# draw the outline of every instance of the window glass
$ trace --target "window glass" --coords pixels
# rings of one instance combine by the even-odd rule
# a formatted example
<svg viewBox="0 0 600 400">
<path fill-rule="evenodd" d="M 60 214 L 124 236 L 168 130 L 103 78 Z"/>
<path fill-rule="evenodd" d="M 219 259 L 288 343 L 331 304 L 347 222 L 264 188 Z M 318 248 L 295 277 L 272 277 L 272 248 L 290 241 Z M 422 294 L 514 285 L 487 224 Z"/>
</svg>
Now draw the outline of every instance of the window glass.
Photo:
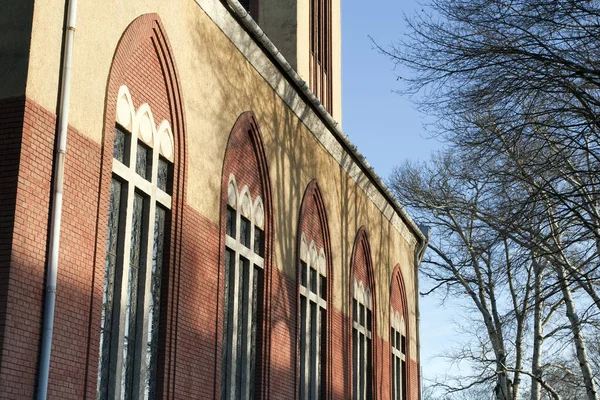
<svg viewBox="0 0 600 400">
<path fill-rule="evenodd" d="M 100 332 L 100 353 L 98 369 L 97 399 L 156 399 L 156 368 L 158 356 L 158 341 L 161 280 L 166 228 L 171 200 L 167 197 L 156 198 L 157 188 L 167 192 L 168 175 L 172 165 L 169 161 L 162 159 L 154 149 L 138 141 L 137 137 L 117 125 L 115 132 L 113 156 L 127 167 L 114 169 L 110 196 L 107 235 L 107 246 Z M 150 185 L 137 186 L 136 174 L 150 181 Z M 130 149 L 134 149 L 135 156 L 130 162 L 129 157 Z"/>
<path fill-rule="evenodd" d="M 238 210 L 228 206 L 225 215 L 226 233 L 228 237 L 225 252 L 225 295 L 223 343 L 223 359 L 221 375 L 221 400 L 253 400 L 256 392 L 255 383 L 257 363 L 260 356 L 257 345 L 261 324 L 261 316 L 260 307 L 263 301 L 263 276 L 264 232 L 251 220 L 241 215 Z M 239 221 L 239 232 L 236 226 L 236 221 Z"/>
</svg>

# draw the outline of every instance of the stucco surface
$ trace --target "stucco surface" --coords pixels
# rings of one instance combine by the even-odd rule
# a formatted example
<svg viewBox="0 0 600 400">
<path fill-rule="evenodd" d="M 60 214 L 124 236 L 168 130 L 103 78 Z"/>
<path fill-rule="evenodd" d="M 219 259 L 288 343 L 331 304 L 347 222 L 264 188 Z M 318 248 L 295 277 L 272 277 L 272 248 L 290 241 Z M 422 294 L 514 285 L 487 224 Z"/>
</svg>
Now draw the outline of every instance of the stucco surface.
<svg viewBox="0 0 600 400">
<path fill-rule="evenodd" d="M 350 259 L 357 229 L 364 224 L 369 236 L 377 285 L 375 289 L 379 321 L 378 334 L 387 339 L 389 323 L 389 298 L 392 270 L 399 263 L 406 282 L 413 338 L 416 333 L 413 266 L 415 240 L 408 241 L 358 184 L 367 177 L 355 167 L 355 174 L 351 177 L 342 165 L 353 162 L 340 145 L 333 143 L 328 151 L 322 143 L 333 138 L 319 119 L 254 43 L 239 26 L 217 26 L 212 19 L 233 20 L 221 3 L 214 1 L 173 0 L 169 1 L 149 0 L 128 2 L 79 2 L 73 60 L 70 124 L 95 142 L 101 143 L 102 139 L 107 79 L 118 41 L 130 22 L 142 14 L 155 12 L 160 15 L 173 50 L 182 88 L 188 136 L 188 159 L 187 203 L 216 224 L 219 220 L 219 198 L 223 158 L 229 133 L 239 115 L 248 110 L 254 111 L 265 143 L 272 189 L 275 230 L 275 265 L 290 276 L 295 276 L 294 261 L 299 207 L 307 184 L 315 177 L 319 182 L 328 214 L 333 261 L 334 306 L 347 314 L 351 311 L 346 308 L 350 285 Z M 62 27 L 63 2 L 59 0 L 36 1 L 27 95 L 47 109 L 55 111 L 58 86 L 58 75 Z M 339 15 L 339 1 L 334 1 L 334 15 Z M 334 69 L 339 69 L 339 57 L 334 53 Z M 334 29 L 339 29 L 339 18 L 334 18 Z M 337 159 L 333 157 L 331 148 L 337 149 Z M 339 37 L 334 43 L 339 55 Z M 252 63 L 262 67 L 262 76 Z M 334 84 L 339 89 L 339 73 Z M 295 112 L 289 103 L 298 105 Z M 273 81 L 279 92 L 272 90 Z M 205 11 L 200 4 L 211 9 Z"/>
</svg>

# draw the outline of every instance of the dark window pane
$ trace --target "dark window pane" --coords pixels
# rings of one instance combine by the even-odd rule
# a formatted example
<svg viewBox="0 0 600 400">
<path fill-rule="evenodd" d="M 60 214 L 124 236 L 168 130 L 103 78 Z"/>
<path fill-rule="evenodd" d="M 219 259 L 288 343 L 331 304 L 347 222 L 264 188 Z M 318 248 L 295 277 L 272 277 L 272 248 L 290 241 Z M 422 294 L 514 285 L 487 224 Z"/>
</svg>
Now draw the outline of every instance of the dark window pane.
<svg viewBox="0 0 600 400">
<path fill-rule="evenodd" d="M 119 240 L 121 204 L 122 192 L 122 185 L 120 181 L 113 179 L 111 185 L 107 241 L 107 253 L 105 263 L 105 273 L 102 304 L 101 319 L 98 378 L 98 389 L 97 400 L 104 400 L 108 398 L 108 376 L 110 360 L 110 345 L 112 337 L 112 317 L 114 293 L 114 284 L 117 256 L 117 249 L 120 245 Z"/>
<path fill-rule="evenodd" d="M 258 387 L 257 380 L 257 372 L 261 358 L 261 343 L 262 321 L 262 306 L 264 298 L 264 270 L 255 265 L 254 270 L 253 295 L 252 304 L 253 302 L 252 333 L 252 358 L 250 384 L 250 400 L 253 400 L 260 397 L 256 388 Z"/>
<path fill-rule="evenodd" d="M 373 391 L 372 390 L 372 349 L 371 345 L 372 343 L 371 339 L 366 338 L 366 359 L 367 363 L 365 380 L 366 382 L 366 398 L 371 400 Z"/>
<path fill-rule="evenodd" d="M 113 157 L 124 164 L 129 166 L 129 150 L 130 134 L 121 129 L 118 125 L 115 129 Z"/>
<path fill-rule="evenodd" d="M 370 309 L 367 309 L 367 320 L 366 325 L 367 329 L 371 330 L 372 326 L 371 324 L 372 318 L 372 313 Z"/>
<path fill-rule="evenodd" d="M 359 322 L 361 326 L 365 326 L 365 308 L 363 304 L 359 304 Z"/>
<path fill-rule="evenodd" d="M 228 399 L 230 395 L 231 389 L 229 379 L 233 370 L 233 354 L 232 350 L 233 338 L 234 304 L 235 294 L 234 289 L 236 273 L 235 268 L 235 253 L 226 247 L 225 252 L 225 295 L 224 310 L 223 357 L 221 395 L 221 399 Z"/>
<path fill-rule="evenodd" d="M 398 371 L 399 376 L 398 378 L 401 384 L 401 399 L 404 400 L 406 399 L 406 388 L 407 384 L 406 379 L 406 361 L 402 359 L 401 364 L 401 370 Z"/>
<path fill-rule="evenodd" d="M 328 64 L 329 42 L 329 9 L 328 5 L 330 0 L 322 0 L 324 9 L 323 22 L 323 59 L 322 61 L 323 65 L 323 69 L 327 74 L 328 68 Z"/>
<path fill-rule="evenodd" d="M 392 398 L 393 400 L 397 400 L 397 394 L 396 396 L 397 389 L 396 370 L 396 358 L 393 354 L 392 357 L 392 363 L 391 361 L 392 367 L 392 371 L 391 375 L 392 381 Z"/>
<path fill-rule="evenodd" d="M 162 190 L 166 192 L 170 193 L 170 190 L 168 190 L 169 170 L 170 163 L 161 157 L 160 156 L 158 160 L 157 173 L 157 187 Z"/>
<path fill-rule="evenodd" d="M 360 398 L 364 400 L 363 394 L 365 391 L 365 365 L 363 364 L 360 369 L 360 372 L 358 377 L 360 384 L 359 383 Z M 365 361 L 365 337 L 363 334 L 359 334 L 359 357 L 361 365 L 364 359 Z"/>
<path fill-rule="evenodd" d="M 246 387 L 246 381 L 249 379 L 248 368 L 251 364 L 252 338 L 248 337 L 252 330 L 252 320 L 253 304 L 254 298 L 250 297 L 254 282 L 251 278 L 251 272 L 253 267 L 248 260 L 241 258 L 241 265 L 243 268 L 243 277 L 242 284 L 243 288 L 242 293 L 242 297 L 238 300 L 240 303 L 242 318 L 242 338 L 241 369 L 239 372 L 241 377 L 242 387 L 242 394 L 241 399 L 247 399 L 249 396 Z"/>
<path fill-rule="evenodd" d="M 314 56 L 315 53 L 315 36 L 316 24 L 315 17 L 317 4 L 317 0 L 311 0 L 311 5 L 310 14 L 311 12 L 310 21 L 310 33 L 311 51 Z"/>
<path fill-rule="evenodd" d="M 247 247 L 248 248 L 250 248 L 250 244 L 251 238 L 250 234 L 251 228 L 251 224 L 249 220 L 242 216 L 241 215 L 240 222 L 240 243 Z"/>
<path fill-rule="evenodd" d="M 317 291 L 317 271 L 313 268 L 311 266 L 310 271 L 310 290 L 314 293 L 318 292 Z"/>
<path fill-rule="evenodd" d="M 144 216 L 146 210 L 144 197 L 135 192 L 133 204 L 133 211 L 132 222 L 129 273 L 129 278 L 127 290 L 124 331 L 124 342 L 128 345 L 124 346 L 123 355 L 123 368 L 122 372 L 123 376 L 122 383 L 125 399 L 131 398 L 133 387 L 136 331 L 136 322 L 138 301 L 139 270 L 142 259 L 142 236 Z"/>
<path fill-rule="evenodd" d="M 151 176 L 152 162 L 152 150 L 147 146 L 139 141 L 137 142 L 136 169 L 137 174 L 150 181 Z"/>
<path fill-rule="evenodd" d="M 254 232 L 254 252 L 258 255 L 262 257 L 264 257 L 264 231 L 257 227 L 255 227 Z"/>
<path fill-rule="evenodd" d="M 395 346 L 395 331 L 392 327 L 391 329 L 390 340 L 390 344 L 393 349 Z"/>
<path fill-rule="evenodd" d="M 320 276 L 320 297 L 323 299 L 327 299 L 327 280 L 325 276 L 321 275 Z"/>
<path fill-rule="evenodd" d="M 316 5 L 317 7 L 317 17 L 316 15 L 317 21 L 317 59 L 320 64 L 322 61 L 322 51 L 323 53 L 322 44 L 322 0 L 318 0 Z"/>
<path fill-rule="evenodd" d="M 353 299 L 353 321 L 358 322 L 358 315 L 357 304 L 357 300 L 355 299 Z"/>
<path fill-rule="evenodd" d="M 165 230 L 166 210 L 161 207 L 157 206 L 156 211 L 154 227 L 153 256 L 151 283 L 151 292 L 149 298 L 148 323 L 147 352 L 147 370 L 145 386 L 145 398 L 150 400 L 156 398 L 156 370 L 158 351 L 158 330 L 159 320 L 160 302 L 161 280 L 163 257 L 164 234 Z"/>
<path fill-rule="evenodd" d="M 302 286 L 307 287 L 307 264 L 303 261 L 301 261 L 301 272 L 300 270 L 301 276 L 301 282 Z"/>
<path fill-rule="evenodd" d="M 327 362 L 327 332 L 326 313 L 325 309 L 320 308 L 320 359 L 318 360 L 319 366 L 319 377 L 320 375 L 318 390 L 320 400 L 321 399 L 327 399 L 326 390 Z"/>
<path fill-rule="evenodd" d="M 360 362 L 358 358 L 359 356 L 359 350 L 358 352 L 359 342 L 358 331 L 355 329 L 353 329 L 353 341 L 352 345 L 353 349 L 353 399 L 355 400 L 359 399 L 359 387 L 358 383 L 360 379 L 359 376 L 359 366 Z"/>
<path fill-rule="evenodd" d="M 300 385 L 299 389 L 300 393 L 300 399 L 305 399 L 306 397 L 305 391 L 306 373 L 305 369 L 307 360 L 306 359 L 306 328 L 307 320 L 306 305 L 307 301 L 306 297 L 302 296 L 300 298 L 300 310 L 301 314 L 300 333 Z"/>
<path fill-rule="evenodd" d="M 244 375 L 243 364 L 244 359 L 243 354 L 247 349 L 243 346 L 247 343 L 245 339 L 244 308 L 248 308 L 248 302 L 243 300 L 245 285 L 247 288 L 247 282 L 244 282 L 244 272 L 248 270 L 249 266 L 249 262 L 247 259 L 240 257 L 239 263 L 240 263 L 237 273 L 239 283 L 237 296 L 238 300 L 237 327 L 236 338 L 237 336 L 236 353 L 236 360 L 235 391 L 235 398 L 241 398 L 243 379 Z"/>
<path fill-rule="evenodd" d="M 401 336 L 400 332 L 396 332 L 396 348 L 402 351 Z"/>
<path fill-rule="evenodd" d="M 401 336 L 401 353 L 405 355 L 406 353 L 406 338 L 405 336 Z"/>
<path fill-rule="evenodd" d="M 235 239 L 236 231 L 236 211 L 232 208 L 229 206 L 227 206 L 226 217 L 226 234 L 231 237 Z"/>
<path fill-rule="evenodd" d="M 310 392 L 309 399 L 312 400 L 314 399 L 313 394 L 313 389 L 316 385 L 317 374 L 316 367 L 316 358 L 318 346 L 317 329 L 317 306 L 315 302 L 310 302 L 310 356 L 309 358 L 310 362 L 309 369 L 309 384 Z"/>
<path fill-rule="evenodd" d="M 257 328 L 259 323 L 258 320 L 258 309 L 259 305 L 262 300 L 261 291 L 262 269 L 254 265 L 253 284 L 252 308 L 251 323 L 251 341 L 250 345 L 251 347 L 250 370 L 250 387 L 249 400 L 254 400 L 255 396 L 255 389 L 254 391 L 256 375 L 257 353 L 257 335 L 258 331 Z"/>
</svg>

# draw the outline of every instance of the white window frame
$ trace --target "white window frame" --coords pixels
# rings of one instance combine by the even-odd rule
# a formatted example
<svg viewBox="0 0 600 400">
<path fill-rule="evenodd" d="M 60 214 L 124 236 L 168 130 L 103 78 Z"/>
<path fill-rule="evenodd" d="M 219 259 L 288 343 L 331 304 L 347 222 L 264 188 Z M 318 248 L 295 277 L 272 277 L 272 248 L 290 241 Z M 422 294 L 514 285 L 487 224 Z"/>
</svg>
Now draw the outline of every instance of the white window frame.
<svg viewBox="0 0 600 400">
<path fill-rule="evenodd" d="M 300 313 L 301 317 L 300 326 L 301 331 L 300 350 L 300 400 L 318 400 L 320 396 L 321 383 L 321 358 L 325 356 L 321 348 L 320 338 L 323 328 L 320 317 L 321 311 L 327 309 L 326 294 L 322 290 L 322 279 L 325 279 L 325 289 L 327 281 L 327 272 L 325 252 L 323 248 L 317 248 L 314 241 L 308 242 L 305 234 L 301 232 L 300 255 L 299 288 L 300 296 L 304 299 L 304 303 L 300 302 Z M 311 275 L 311 270 L 315 271 L 314 282 L 314 291 L 312 290 L 313 282 Z M 317 315 L 313 318 L 312 314 L 313 304 Z M 303 271 L 303 262 L 306 267 Z M 313 326 L 310 322 L 315 321 Z"/>
<path fill-rule="evenodd" d="M 172 196 L 157 186 L 159 157 L 169 162 L 171 169 L 174 159 L 174 141 L 169 122 L 164 120 L 157 127 L 149 104 L 142 104 L 136 111 L 128 88 L 124 85 L 120 87 L 117 100 L 116 121 L 123 129 L 118 129 L 129 137 L 129 142 L 128 165 L 113 157 L 112 177 L 122 183 L 122 201 L 125 200 L 125 210 L 120 212 L 120 249 L 114 272 L 114 294 L 112 310 L 111 348 L 108 361 L 103 362 L 101 347 L 100 352 L 98 377 L 103 364 L 109 374 L 107 395 L 108 399 L 123 399 L 128 398 L 149 399 L 147 381 L 151 372 L 150 357 L 148 348 L 152 339 L 152 333 L 149 319 L 152 288 L 152 269 L 154 253 L 154 228 L 157 206 L 161 206 L 167 213 L 171 210 Z M 140 248 L 145 250 L 145 254 L 141 253 L 136 297 L 137 311 L 135 317 L 136 331 L 135 329 L 132 394 L 123 393 L 124 344 L 128 318 L 127 298 L 129 285 L 132 226 L 134 198 L 137 192 L 144 197 L 146 219 L 142 219 Z M 142 143 L 151 150 L 152 155 L 150 177 L 149 181 L 136 173 L 136 163 L 138 142 Z M 100 379 L 97 392 L 100 398 Z M 165 240 L 162 251 L 168 245 Z"/>
<path fill-rule="evenodd" d="M 406 400 L 406 394 L 406 330 L 404 318 L 399 312 L 392 309 L 391 312 L 391 324 L 390 341 L 391 353 L 392 375 L 392 400 Z"/>
<path fill-rule="evenodd" d="M 233 252 L 235 267 L 235 273 L 233 293 L 239 293 L 240 284 L 239 271 L 243 266 L 239 257 L 243 257 L 249 264 L 247 298 L 234 297 L 233 304 L 233 310 L 227 310 L 233 313 L 232 321 L 233 325 L 228 327 L 224 334 L 227 338 L 227 348 L 223 348 L 224 360 L 222 375 L 223 380 L 221 398 L 223 400 L 249 400 L 254 390 L 255 382 L 251 382 L 252 365 L 246 361 L 251 360 L 251 353 L 257 354 L 256 349 L 252 349 L 251 331 L 252 325 L 258 322 L 252 320 L 252 313 L 248 312 L 247 317 L 243 322 L 246 333 L 246 349 L 240 348 L 242 359 L 242 392 L 237 398 L 234 391 L 229 391 L 236 386 L 237 362 L 233 362 L 230 369 L 226 371 L 225 358 L 230 355 L 231 360 L 237 360 L 237 328 L 238 315 L 245 305 L 252 304 L 254 295 L 253 290 L 254 266 L 264 270 L 264 257 L 254 252 L 255 231 L 258 227 L 263 233 L 262 253 L 266 251 L 264 219 L 264 205 L 260 196 L 256 196 L 254 202 L 247 186 L 238 191 L 238 186 L 234 174 L 230 174 L 228 185 L 228 192 L 227 205 L 235 210 L 235 237 L 231 237 L 226 232 L 225 239 L 226 250 Z M 242 216 L 250 222 L 250 243 L 248 247 L 241 243 L 240 238 Z M 262 306 L 259 299 L 258 307 Z M 225 269 L 230 267 L 226 264 Z M 229 301 L 225 297 L 225 302 Z M 258 393 L 254 393 L 255 398 Z M 228 315 L 223 316 L 227 319 Z"/>
<path fill-rule="evenodd" d="M 354 285 L 353 298 L 356 303 L 356 310 L 354 310 L 354 303 L 352 307 L 353 319 L 353 398 L 356 400 L 367 400 L 371 398 L 372 393 L 368 393 L 369 384 L 368 379 L 372 379 L 368 372 L 369 364 L 373 369 L 372 356 L 372 327 L 373 323 L 372 306 L 372 299 L 370 290 L 361 282 L 354 279 Z M 360 311 L 364 309 L 364 321 L 361 323 Z M 371 311 L 371 320 L 369 325 L 368 311 Z M 361 355 L 358 350 L 361 345 L 364 350 Z M 370 346 L 371 350 L 370 358 L 368 349 Z"/>
</svg>

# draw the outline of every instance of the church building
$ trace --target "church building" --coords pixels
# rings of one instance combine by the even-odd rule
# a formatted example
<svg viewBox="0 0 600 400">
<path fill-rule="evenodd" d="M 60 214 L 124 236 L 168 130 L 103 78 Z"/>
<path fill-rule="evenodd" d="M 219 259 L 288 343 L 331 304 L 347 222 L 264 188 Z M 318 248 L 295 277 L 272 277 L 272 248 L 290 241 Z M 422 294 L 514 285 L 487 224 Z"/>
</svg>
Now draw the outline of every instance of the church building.
<svg viewBox="0 0 600 400">
<path fill-rule="evenodd" d="M 342 130 L 340 0 L 104 0 L 5 0 L 0 7 L 0 336 L 0 399 L 81 399 L 332 400 L 337 399 L 420 400 L 418 268 L 428 238 L 403 209 Z"/>
</svg>

